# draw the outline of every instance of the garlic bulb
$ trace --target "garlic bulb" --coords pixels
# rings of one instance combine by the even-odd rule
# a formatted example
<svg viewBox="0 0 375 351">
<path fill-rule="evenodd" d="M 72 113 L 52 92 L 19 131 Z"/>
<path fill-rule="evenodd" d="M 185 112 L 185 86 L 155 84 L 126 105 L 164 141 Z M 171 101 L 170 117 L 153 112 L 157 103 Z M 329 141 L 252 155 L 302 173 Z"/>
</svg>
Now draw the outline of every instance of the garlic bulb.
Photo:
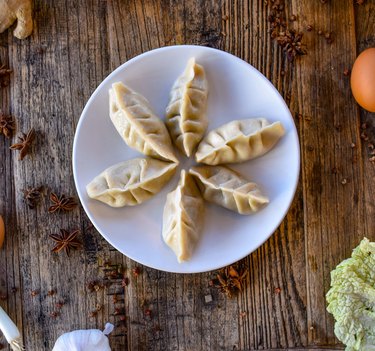
<svg viewBox="0 0 375 351">
<path fill-rule="evenodd" d="M 24 348 L 22 342 L 20 333 L 17 327 L 1 307 L 0 308 L 0 331 L 2 331 L 6 339 L 10 345 L 12 349 L 12 350 L 17 351 L 24 350 Z"/>
<path fill-rule="evenodd" d="M 79 330 L 63 334 L 58 338 L 52 351 L 111 351 L 108 339 L 106 335 L 110 334 L 114 328 L 113 324 L 107 323 L 103 332 L 100 330 L 95 329 L 87 330 Z"/>
</svg>

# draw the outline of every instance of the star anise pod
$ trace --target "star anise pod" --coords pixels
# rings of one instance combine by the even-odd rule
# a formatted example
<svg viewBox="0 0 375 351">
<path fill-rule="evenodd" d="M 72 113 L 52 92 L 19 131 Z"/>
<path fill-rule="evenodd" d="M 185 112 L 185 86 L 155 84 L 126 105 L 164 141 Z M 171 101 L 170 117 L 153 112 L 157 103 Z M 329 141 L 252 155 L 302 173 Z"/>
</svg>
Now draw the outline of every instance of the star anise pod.
<svg viewBox="0 0 375 351">
<path fill-rule="evenodd" d="M 14 119 L 11 115 L 7 115 L 0 111 L 0 134 L 3 133 L 5 137 L 9 138 L 12 136 L 13 132 L 15 129 L 15 123 Z"/>
<path fill-rule="evenodd" d="M 217 279 L 219 283 L 217 286 L 222 292 L 230 298 L 232 297 L 232 288 L 230 285 L 230 284 L 227 279 L 220 274 L 217 274 Z"/>
<path fill-rule="evenodd" d="M 34 128 L 31 128 L 26 135 L 24 132 L 19 138 L 19 143 L 14 144 L 10 146 L 10 149 L 15 150 L 20 150 L 20 152 L 19 159 L 22 160 L 27 154 L 29 150 L 31 145 L 35 138 L 35 132 Z"/>
<path fill-rule="evenodd" d="M 49 235 L 51 239 L 53 239 L 56 243 L 56 244 L 51 251 L 57 253 L 64 249 L 68 257 L 71 249 L 76 249 L 82 246 L 82 243 L 77 239 L 77 235 L 78 235 L 80 231 L 76 230 L 70 233 L 66 230 L 64 229 L 60 229 L 60 234 L 51 234 Z"/>
<path fill-rule="evenodd" d="M 247 277 L 248 271 L 246 267 L 237 263 L 237 264 L 229 266 L 224 268 L 219 271 L 214 282 L 217 288 L 229 297 L 231 297 L 237 292 L 243 290 L 243 284 Z"/>
<path fill-rule="evenodd" d="M 51 213 L 63 211 L 70 211 L 74 209 L 77 205 L 76 199 L 73 197 L 67 197 L 67 196 L 63 194 L 59 196 L 52 192 L 50 195 L 50 199 L 53 204 L 53 205 L 49 207 L 48 211 Z"/>
<path fill-rule="evenodd" d="M 280 32 L 278 37 L 276 39 L 279 46 L 281 46 L 286 53 L 287 54 L 287 58 L 291 61 L 293 61 L 297 55 L 305 55 L 306 53 L 306 49 L 305 51 L 304 46 L 301 42 L 303 37 L 303 34 L 291 29 L 286 29 L 285 32 Z"/>
<path fill-rule="evenodd" d="M 42 190 L 43 192 L 43 186 L 38 187 L 30 188 L 23 190 L 24 198 L 27 204 L 30 209 L 34 209 L 39 201 L 40 201 L 41 195 Z"/>
<path fill-rule="evenodd" d="M 0 85 L 1 87 L 5 87 L 5 86 L 9 85 L 9 76 L 13 71 L 5 66 L 6 65 L 0 65 Z"/>
</svg>

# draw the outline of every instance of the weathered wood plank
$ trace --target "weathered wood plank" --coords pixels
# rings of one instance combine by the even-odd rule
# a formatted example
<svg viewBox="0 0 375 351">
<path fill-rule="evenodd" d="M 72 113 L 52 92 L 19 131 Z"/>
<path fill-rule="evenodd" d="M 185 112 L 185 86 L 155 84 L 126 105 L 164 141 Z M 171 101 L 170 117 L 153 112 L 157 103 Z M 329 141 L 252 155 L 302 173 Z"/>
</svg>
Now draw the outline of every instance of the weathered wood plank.
<svg viewBox="0 0 375 351">
<path fill-rule="evenodd" d="M 12 144 L 10 139 L 6 139 L 2 134 L 0 136 L 0 212 L 5 223 L 6 235 L 4 245 L 0 252 L 0 294 L 3 298 L 0 298 L 0 305 L 21 327 L 23 326 L 22 311 L 22 303 L 20 297 L 21 292 L 17 288 L 17 292 L 13 292 L 12 289 L 21 285 L 21 279 L 19 263 L 19 238 L 13 229 L 16 227 L 16 218 L 14 214 L 16 210 L 14 203 L 14 185 L 12 181 L 13 175 L 13 161 L 9 156 L 9 146 Z M 4 64 L 12 68 L 13 66 L 9 59 L 9 52 L 7 43 L 12 34 L 0 36 L 0 65 Z M 12 113 L 12 107 L 10 103 L 10 86 L 0 88 L 0 110 L 7 114 Z M 5 345 L 5 338 L 0 334 L 0 343 Z"/>
<path fill-rule="evenodd" d="M 364 194 L 362 165 L 364 161 L 358 148 L 351 148 L 352 143 L 359 145 L 359 125 L 347 78 L 342 72 L 351 65 L 355 56 L 354 6 L 351 1 L 325 3 L 305 1 L 293 1 L 293 7 L 300 16 L 305 26 L 312 23 L 314 30 L 304 35 L 308 48 L 308 55 L 297 62 L 296 83 L 293 88 L 292 97 L 301 116 L 300 131 L 302 150 L 302 178 L 304 189 L 304 206 L 306 250 L 308 339 L 308 345 L 334 345 L 338 343 L 333 334 L 333 319 L 326 311 L 325 295 L 330 285 L 330 271 L 343 259 L 349 256 L 352 248 L 356 246 L 363 235 L 365 213 L 363 203 L 359 200 Z M 323 36 L 327 32 L 333 32 L 333 41 L 330 45 Z M 320 37 L 316 32 L 320 30 L 324 33 Z"/>
</svg>

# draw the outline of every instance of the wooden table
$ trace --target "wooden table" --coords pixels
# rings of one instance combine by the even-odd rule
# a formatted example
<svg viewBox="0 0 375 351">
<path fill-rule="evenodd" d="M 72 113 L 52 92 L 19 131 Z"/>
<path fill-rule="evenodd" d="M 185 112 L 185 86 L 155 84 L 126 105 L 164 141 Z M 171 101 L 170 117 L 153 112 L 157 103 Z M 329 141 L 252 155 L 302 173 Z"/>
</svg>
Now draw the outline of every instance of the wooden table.
<svg viewBox="0 0 375 351">
<path fill-rule="evenodd" d="M 0 35 L 0 61 L 13 69 L 10 86 L 0 89 L 1 109 L 17 117 L 17 134 L 34 127 L 38 134 L 31 154 L 22 161 L 8 147 L 16 140 L 0 137 L 0 211 L 5 220 L 8 234 L 0 256 L 0 304 L 20 326 L 28 350 L 51 350 L 56 338 L 64 332 L 76 329 L 101 328 L 109 321 L 118 325 L 110 339 L 112 350 L 206 350 L 342 349 L 333 332 L 333 319 L 326 311 L 325 295 L 330 285 L 329 272 L 346 257 L 364 236 L 375 240 L 374 164 L 369 161 L 370 148 L 374 140 L 374 115 L 361 110 L 353 100 L 346 70 L 350 69 L 357 54 L 365 48 L 375 44 L 375 3 L 370 0 L 359 6 L 352 0 L 331 0 L 324 4 L 317 0 L 289 0 L 282 14 L 288 19 L 294 14 L 297 18 L 288 25 L 303 32 L 307 54 L 290 63 L 269 33 L 270 4 L 263 0 L 199 0 L 47 1 L 37 0 L 34 5 L 35 29 L 31 37 L 22 41 L 15 39 L 10 30 Z M 249 268 L 249 279 L 243 292 L 230 300 L 209 283 L 216 273 L 188 275 L 170 274 L 143 267 L 118 253 L 94 230 L 80 207 L 69 213 L 48 214 L 50 191 L 74 196 L 71 160 L 73 136 L 81 111 L 94 89 L 111 71 L 127 60 L 145 51 L 163 46 L 184 43 L 211 46 L 233 53 L 253 65 L 268 77 L 288 102 L 300 135 L 302 163 L 300 182 L 292 207 L 277 231 L 265 244 L 243 261 Z M 59 228 L 80 229 L 84 249 L 67 256 L 51 253 L 52 242 L 47 235 L 58 232 Z M 90 286 L 90 282 L 102 280 L 104 261 L 125 266 L 129 283 L 124 289 L 119 278 L 108 287 Z M 44 196 L 36 209 L 29 209 L 23 198 L 23 188 L 45 186 Z M 141 273 L 136 278 L 131 270 L 140 266 Z M 332 32 L 332 43 L 324 37 L 326 32 Z M 211 296 L 213 301 L 206 303 L 205 296 Z"/>
</svg>

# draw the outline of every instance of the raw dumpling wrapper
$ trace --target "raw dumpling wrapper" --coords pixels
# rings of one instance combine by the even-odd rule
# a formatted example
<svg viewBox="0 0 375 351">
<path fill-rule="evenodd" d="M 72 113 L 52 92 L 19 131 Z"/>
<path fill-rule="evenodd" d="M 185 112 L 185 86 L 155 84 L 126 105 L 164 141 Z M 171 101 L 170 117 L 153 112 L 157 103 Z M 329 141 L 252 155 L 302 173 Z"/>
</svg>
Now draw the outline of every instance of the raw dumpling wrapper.
<svg viewBox="0 0 375 351">
<path fill-rule="evenodd" d="M 196 161 L 211 165 L 242 162 L 248 160 L 261 156 L 270 150 L 285 133 L 283 126 L 280 122 L 275 122 L 271 124 L 264 118 L 259 118 L 255 119 L 237 120 L 226 124 L 210 132 L 202 141 L 199 145 L 196 155 Z"/>
<path fill-rule="evenodd" d="M 201 140 L 207 128 L 208 123 L 206 114 L 208 87 L 204 69 L 201 65 L 195 63 L 195 59 L 191 57 L 184 72 L 173 85 L 170 95 L 170 100 L 166 110 L 166 123 L 174 142 L 183 154 L 187 156 L 191 156 L 194 149 Z"/>
<path fill-rule="evenodd" d="M 176 170 L 177 164 L 171 163 L 149 158 L 136 158 L 122 162 L 110 167 L 92 180 L 87 186 L 87 192 L 89 197 L 103 202 L 113 207 L 134 206 L 146 201 L 161 190 L 163 186 L 167 183 L 174 174 Z"/>
<path fill-rule="evenodd" d="M 256 212 L 269 202 L 268 198 L 261 192 L 257 184 L 250 182 L 237 173 L 227 167 L 219 166 L 197 166 L 190 169 L 190 174 L 194 176 L 201 191 L 203 198 L 208 201 L 216 204 L 241 214 L 250 214 Z"/>
<path fill-rule="evenodd" d="M 182 170 L 179 184 L 176 189 L 168 194 L 166 203 L 164 208 L 163 221 L 163 228 L 162 235 L 165 242 L 175 253 L 179 262 L 186 261 L 190 258 L 202 231 L 204 211 L 204 202 L 202 198 L 195 182 L 191 175 Z"/>
<path fill-rule="evenodd" d="M 113 84 L 109 92 L 110 98 L 110 117 L 114 125 L 121 136 L 128 145 L 146 155 L 169 161 L 178 162 L 174 154 L 170 137 L 167 129 L 163 121 L 156 116 L 146 98 L 132 90 L 120 82 Z"/>
</svg>

